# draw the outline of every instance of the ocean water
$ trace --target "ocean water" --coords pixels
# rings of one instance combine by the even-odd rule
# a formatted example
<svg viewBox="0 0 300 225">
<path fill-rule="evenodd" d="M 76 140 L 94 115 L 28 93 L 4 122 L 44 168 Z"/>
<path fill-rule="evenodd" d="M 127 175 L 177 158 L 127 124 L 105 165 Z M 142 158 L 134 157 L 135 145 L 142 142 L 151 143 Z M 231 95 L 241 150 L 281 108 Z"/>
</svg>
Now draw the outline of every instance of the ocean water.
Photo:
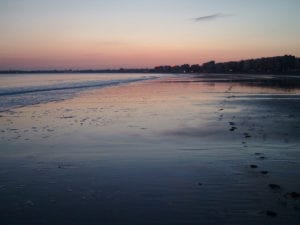
<svg viewBox="0 0 300 225">
<path fill-rule="evenodd" d="M 0 112 L 10 110 L 17 107 L 32 105 L 54 101 L 59 101 L 74 97 L 77 93 L 88 90 L 113 86 L 154 79 L 159 77 L 162 75 L 146 74 L 78 74 L 74 73 L 66 74 L 44 74 L 0 74 Z"/>
</svg>

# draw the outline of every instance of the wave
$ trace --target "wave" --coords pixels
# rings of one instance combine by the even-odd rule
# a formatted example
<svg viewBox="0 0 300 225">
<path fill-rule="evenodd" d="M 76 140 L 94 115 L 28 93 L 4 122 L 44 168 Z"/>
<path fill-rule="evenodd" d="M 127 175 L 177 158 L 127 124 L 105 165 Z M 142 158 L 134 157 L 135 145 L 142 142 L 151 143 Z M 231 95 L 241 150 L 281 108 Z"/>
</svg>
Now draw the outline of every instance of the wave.
<svg viewBox="0 0 300 225">
<path fill-rule="evenodd" d="M 12 109 L 31 105 L 35 105 L 49 102 L 65 100 L 71 98 L 79 92 L 92 89 L 101 88 L 120 85 L 142 81 L 151 80 L 158 78 L 157 76 L 144 76 L 136 78 L 113 79 L 109 80 L 96 80 L 88 81 L 84 80 L 75 82 L 63 82 L 65 83 L 47 85 L 47 84 L 36 86 L 28 86 L 5 88 L 0 88 L 0 112 L 7 111 Z"/>
<path fill-rule="evenodd" d="M 41 92 L 58 91 L 68 90 L 83 89 L 96 88 L 100 87 L 113 86 L 135 82 L 148 80 L 156 78 L 154 77 L 145 77 L 147 78 L 125 79 L 120 80 L 98 81 L 83 82 L 77 83 L 67 83 L 54 85 L 36 86 L 25 87 L 13 88 L 8 88 L 0 89 L 0 96 L 18 95 L 22 94 L 33 93 Z"/>
</svg>

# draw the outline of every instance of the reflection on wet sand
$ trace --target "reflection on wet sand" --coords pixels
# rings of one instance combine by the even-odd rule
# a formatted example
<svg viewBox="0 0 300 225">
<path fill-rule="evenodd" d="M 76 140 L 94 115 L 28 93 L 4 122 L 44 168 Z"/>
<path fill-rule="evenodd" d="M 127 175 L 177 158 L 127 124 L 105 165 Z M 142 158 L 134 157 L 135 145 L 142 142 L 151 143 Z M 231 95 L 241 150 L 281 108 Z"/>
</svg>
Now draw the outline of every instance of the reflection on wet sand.
<svg viewBox="0 0 300 225">
<path fill-rule="evenodd" d="M 298 83 L 288 81 L 288 88 L 268 77 L 263 78 L 251 76 L 244 78 L 226 75 L 207 78 L 190 76 L 166 78 L 84 92 L 73 98 L 63 101 L 25 107 L 0 113 L 1 132 L 0 191 L 0 208 L 4 224 L 180 224 L 299 224 L 300 163 L 299 144 L 300 89 L 292 84 Z"/>
</svg>

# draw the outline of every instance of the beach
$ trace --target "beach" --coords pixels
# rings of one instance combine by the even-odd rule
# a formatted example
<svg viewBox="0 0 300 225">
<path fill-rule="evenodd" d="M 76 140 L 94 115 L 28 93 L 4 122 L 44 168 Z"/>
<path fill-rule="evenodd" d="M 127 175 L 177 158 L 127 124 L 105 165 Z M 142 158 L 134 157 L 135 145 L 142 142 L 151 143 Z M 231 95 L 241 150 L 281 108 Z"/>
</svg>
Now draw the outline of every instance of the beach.
<svg viewBox="0 0 300 225">
<path fill-rule="evenodd" d="M 91 224 L 162 224 L 300 224 L 300 122 L 300 94 L 299 77 L 260 75 L 162 75 L 150 74 L 137 77 L 128 76 L 125 83 L 118 76 L 113 83 L 95 83 L 92 76 L 93 83 L 82 83 L 73 93 L 74 85 L 54 86 L 45 90 L 42 100 L 36 101 L 31 94 L 41 91 L 36 88 L 23 88 L 30 97 L 30 104 L 20 105 L 21 100 L 14 97 L 16 104 L 5 108 L 0 114 L 0 224 L 9 225 L 61 224 L 66 225 Z M 64 91 L 61 99 L 59 91 Z"/>
</svg>

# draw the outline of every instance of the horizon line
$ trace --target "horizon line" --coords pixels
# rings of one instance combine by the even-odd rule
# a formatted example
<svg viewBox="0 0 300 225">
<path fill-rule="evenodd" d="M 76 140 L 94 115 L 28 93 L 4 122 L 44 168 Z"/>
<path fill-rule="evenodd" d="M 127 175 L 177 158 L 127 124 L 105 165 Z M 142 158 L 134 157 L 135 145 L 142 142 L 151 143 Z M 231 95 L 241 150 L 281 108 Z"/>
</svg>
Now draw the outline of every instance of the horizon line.
<svg viewBox="0 0 300 225">
<path fill-rule="evenodd" d="M 286 54 L 282 55 L 274 56 L 269 56 L 256 58 L 252 58 L 236 60 L 217 62 L 214 60 L 210 60 L 201 64 L 194 64 L 186 63 L 174 65 L 169 65 L 165 64 L 157 65 L 153 67 L 129 67 L 109 68 L 102 68 L 104 69 L 96 68 L 95 69 L 89 68 L 76 68 L 78 69 L 73 68 L 57 69 L 59 68 L 40 69 L 36 68 L 30 69 L 17 69 L 19 68 L 11 69 L 0 69 L 0 73 L 9 72 L 68 72 L 68 71 L 72 72 L 91 71 L 89 72 L 106 71 L 111 71 L 134 70 L 152 70 L 156 68 L 157 67 L 169 66 L 173 67 L 177 66 L 188 65 L 190 66 L 195 65 L 203 66 L 205 63 L 214 62 L 217 64 L 220 63 L 241 62 L 243 61 L 254 60 L 269 58 L 272 58 L 290 56 L 297 58 L 295 59 L 300 59 L 300 56 L 296 56 L 291 54 Z"/>
</svg>

